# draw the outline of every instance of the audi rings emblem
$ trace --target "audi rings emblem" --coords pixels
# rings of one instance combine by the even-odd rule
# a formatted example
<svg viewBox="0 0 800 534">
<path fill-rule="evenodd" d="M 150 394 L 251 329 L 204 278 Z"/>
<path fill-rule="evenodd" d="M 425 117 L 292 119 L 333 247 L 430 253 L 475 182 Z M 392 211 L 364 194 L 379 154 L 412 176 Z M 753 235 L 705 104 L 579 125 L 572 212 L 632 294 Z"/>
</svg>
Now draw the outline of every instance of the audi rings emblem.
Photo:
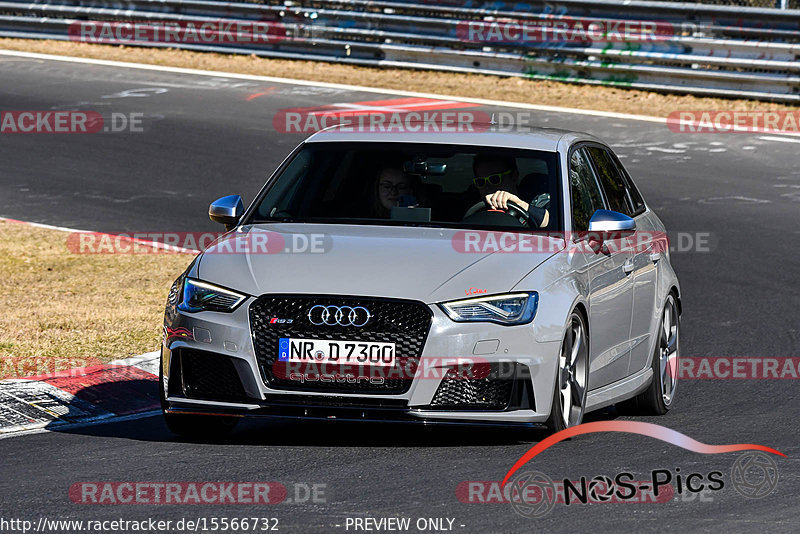
<svg viewBox="0 0 800 534">
<path fill-rule="evenodd" d="M 359 306 L 355 307 L 345 306 L 329 306 L 315 305 L 308 312 L 307 317 L 312 324 L 318 326 L 325 325 L 332 326 L 336 325 L 362 327 L 370 320 L 371 316 L 370 312 L 366 308 Z"/>
</svg>

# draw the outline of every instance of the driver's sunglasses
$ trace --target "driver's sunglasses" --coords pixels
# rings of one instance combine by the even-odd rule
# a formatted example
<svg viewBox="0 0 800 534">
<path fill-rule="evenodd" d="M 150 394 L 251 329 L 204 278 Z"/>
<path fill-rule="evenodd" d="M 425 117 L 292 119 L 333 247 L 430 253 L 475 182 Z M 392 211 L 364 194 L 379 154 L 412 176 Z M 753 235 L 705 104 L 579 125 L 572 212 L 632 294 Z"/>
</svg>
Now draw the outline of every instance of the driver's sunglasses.
<svg viewBox="0 0 800 534">
<path fill-rule="evenodd" d="M 509 170 L 502 172 L 484 176 L 478 177 L 473 178 L 473 182 L 476 187 L 481 188 L 485 187 L 488 184 L 495 186 L 500 185 L 505 177 L 511 174 L 514 170 Z"/>
</svg>

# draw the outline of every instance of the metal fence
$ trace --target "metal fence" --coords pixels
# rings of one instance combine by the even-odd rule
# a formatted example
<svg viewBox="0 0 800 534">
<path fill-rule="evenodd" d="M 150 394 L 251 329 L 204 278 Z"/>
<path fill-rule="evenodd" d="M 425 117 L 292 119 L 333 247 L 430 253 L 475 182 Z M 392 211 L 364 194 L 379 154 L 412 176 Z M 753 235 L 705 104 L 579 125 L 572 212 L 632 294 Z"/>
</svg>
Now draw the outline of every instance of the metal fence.
<svg viewBox="0 0 800 534">
<path fill-rule="evenodd" d="M 704 4 L 749 7 L 763 7 L 768 8 L 772 7 L 782 9 L 797 9 L 800 5 L 800 1 L 796 0 L 698 0 L 698 3 Z M 685 0 L 659 0 L 657 1 L 672 2 L 685 2 Z"/>
<path fill-rule="evenodd" d="M 624 87 L 658 91 L 794 102 L 800 102 L 800 10 L 662 2 L 603 0 L 573 0 L 509 2 L 483 0 L 461 1 L 403 0 L 379 1 L 355 0 L 319 0 L 239 2 L 196 0 L 143 0 L 107 1 L 59 0 L 32 2 L 0 1 L 0 36 L 101 42 L 256 55 L 279 58 L 319 60 L 371 66 L 428 69 Z M 184 30 L 206 24 L 211 30 L 202 38 L 163 31 L 165 26 Z"/>
</svg>

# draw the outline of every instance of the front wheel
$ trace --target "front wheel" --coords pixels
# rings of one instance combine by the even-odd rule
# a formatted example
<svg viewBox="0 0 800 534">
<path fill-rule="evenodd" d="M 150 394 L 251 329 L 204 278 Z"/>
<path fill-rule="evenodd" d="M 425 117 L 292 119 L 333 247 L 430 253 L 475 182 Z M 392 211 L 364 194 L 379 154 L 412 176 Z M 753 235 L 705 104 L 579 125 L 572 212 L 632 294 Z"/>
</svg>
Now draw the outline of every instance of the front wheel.
<svg viewBox="0 0 800 534">
<path fill-rule="evenodd" d="M 546 424 L 550 432 L 556 432 L 581 424 L 584 413 L 586 402 L 589 369 L 588 360 L 588 336 L 585 321 L 579 313 L 572 312 L 561 348 L 552 404 L 551 412 Z"/>
</svg>

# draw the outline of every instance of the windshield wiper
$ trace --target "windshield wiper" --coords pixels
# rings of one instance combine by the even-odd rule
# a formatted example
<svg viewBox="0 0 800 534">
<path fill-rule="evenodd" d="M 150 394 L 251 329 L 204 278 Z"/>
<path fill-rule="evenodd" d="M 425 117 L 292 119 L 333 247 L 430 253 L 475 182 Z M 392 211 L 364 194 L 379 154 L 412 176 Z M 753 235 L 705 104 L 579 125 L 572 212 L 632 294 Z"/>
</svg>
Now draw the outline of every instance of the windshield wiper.
<svg viewBox="0 0 800 534">
<path fill-rule="evenodd" d="M 288 222 L 306 222 L 292 217 L 269 217 L 267 218 L 263 218 L 251 219 L 247 224 L 255 224 L 275 222 L 279 222 L 283 223 Z"/>
</svg>

